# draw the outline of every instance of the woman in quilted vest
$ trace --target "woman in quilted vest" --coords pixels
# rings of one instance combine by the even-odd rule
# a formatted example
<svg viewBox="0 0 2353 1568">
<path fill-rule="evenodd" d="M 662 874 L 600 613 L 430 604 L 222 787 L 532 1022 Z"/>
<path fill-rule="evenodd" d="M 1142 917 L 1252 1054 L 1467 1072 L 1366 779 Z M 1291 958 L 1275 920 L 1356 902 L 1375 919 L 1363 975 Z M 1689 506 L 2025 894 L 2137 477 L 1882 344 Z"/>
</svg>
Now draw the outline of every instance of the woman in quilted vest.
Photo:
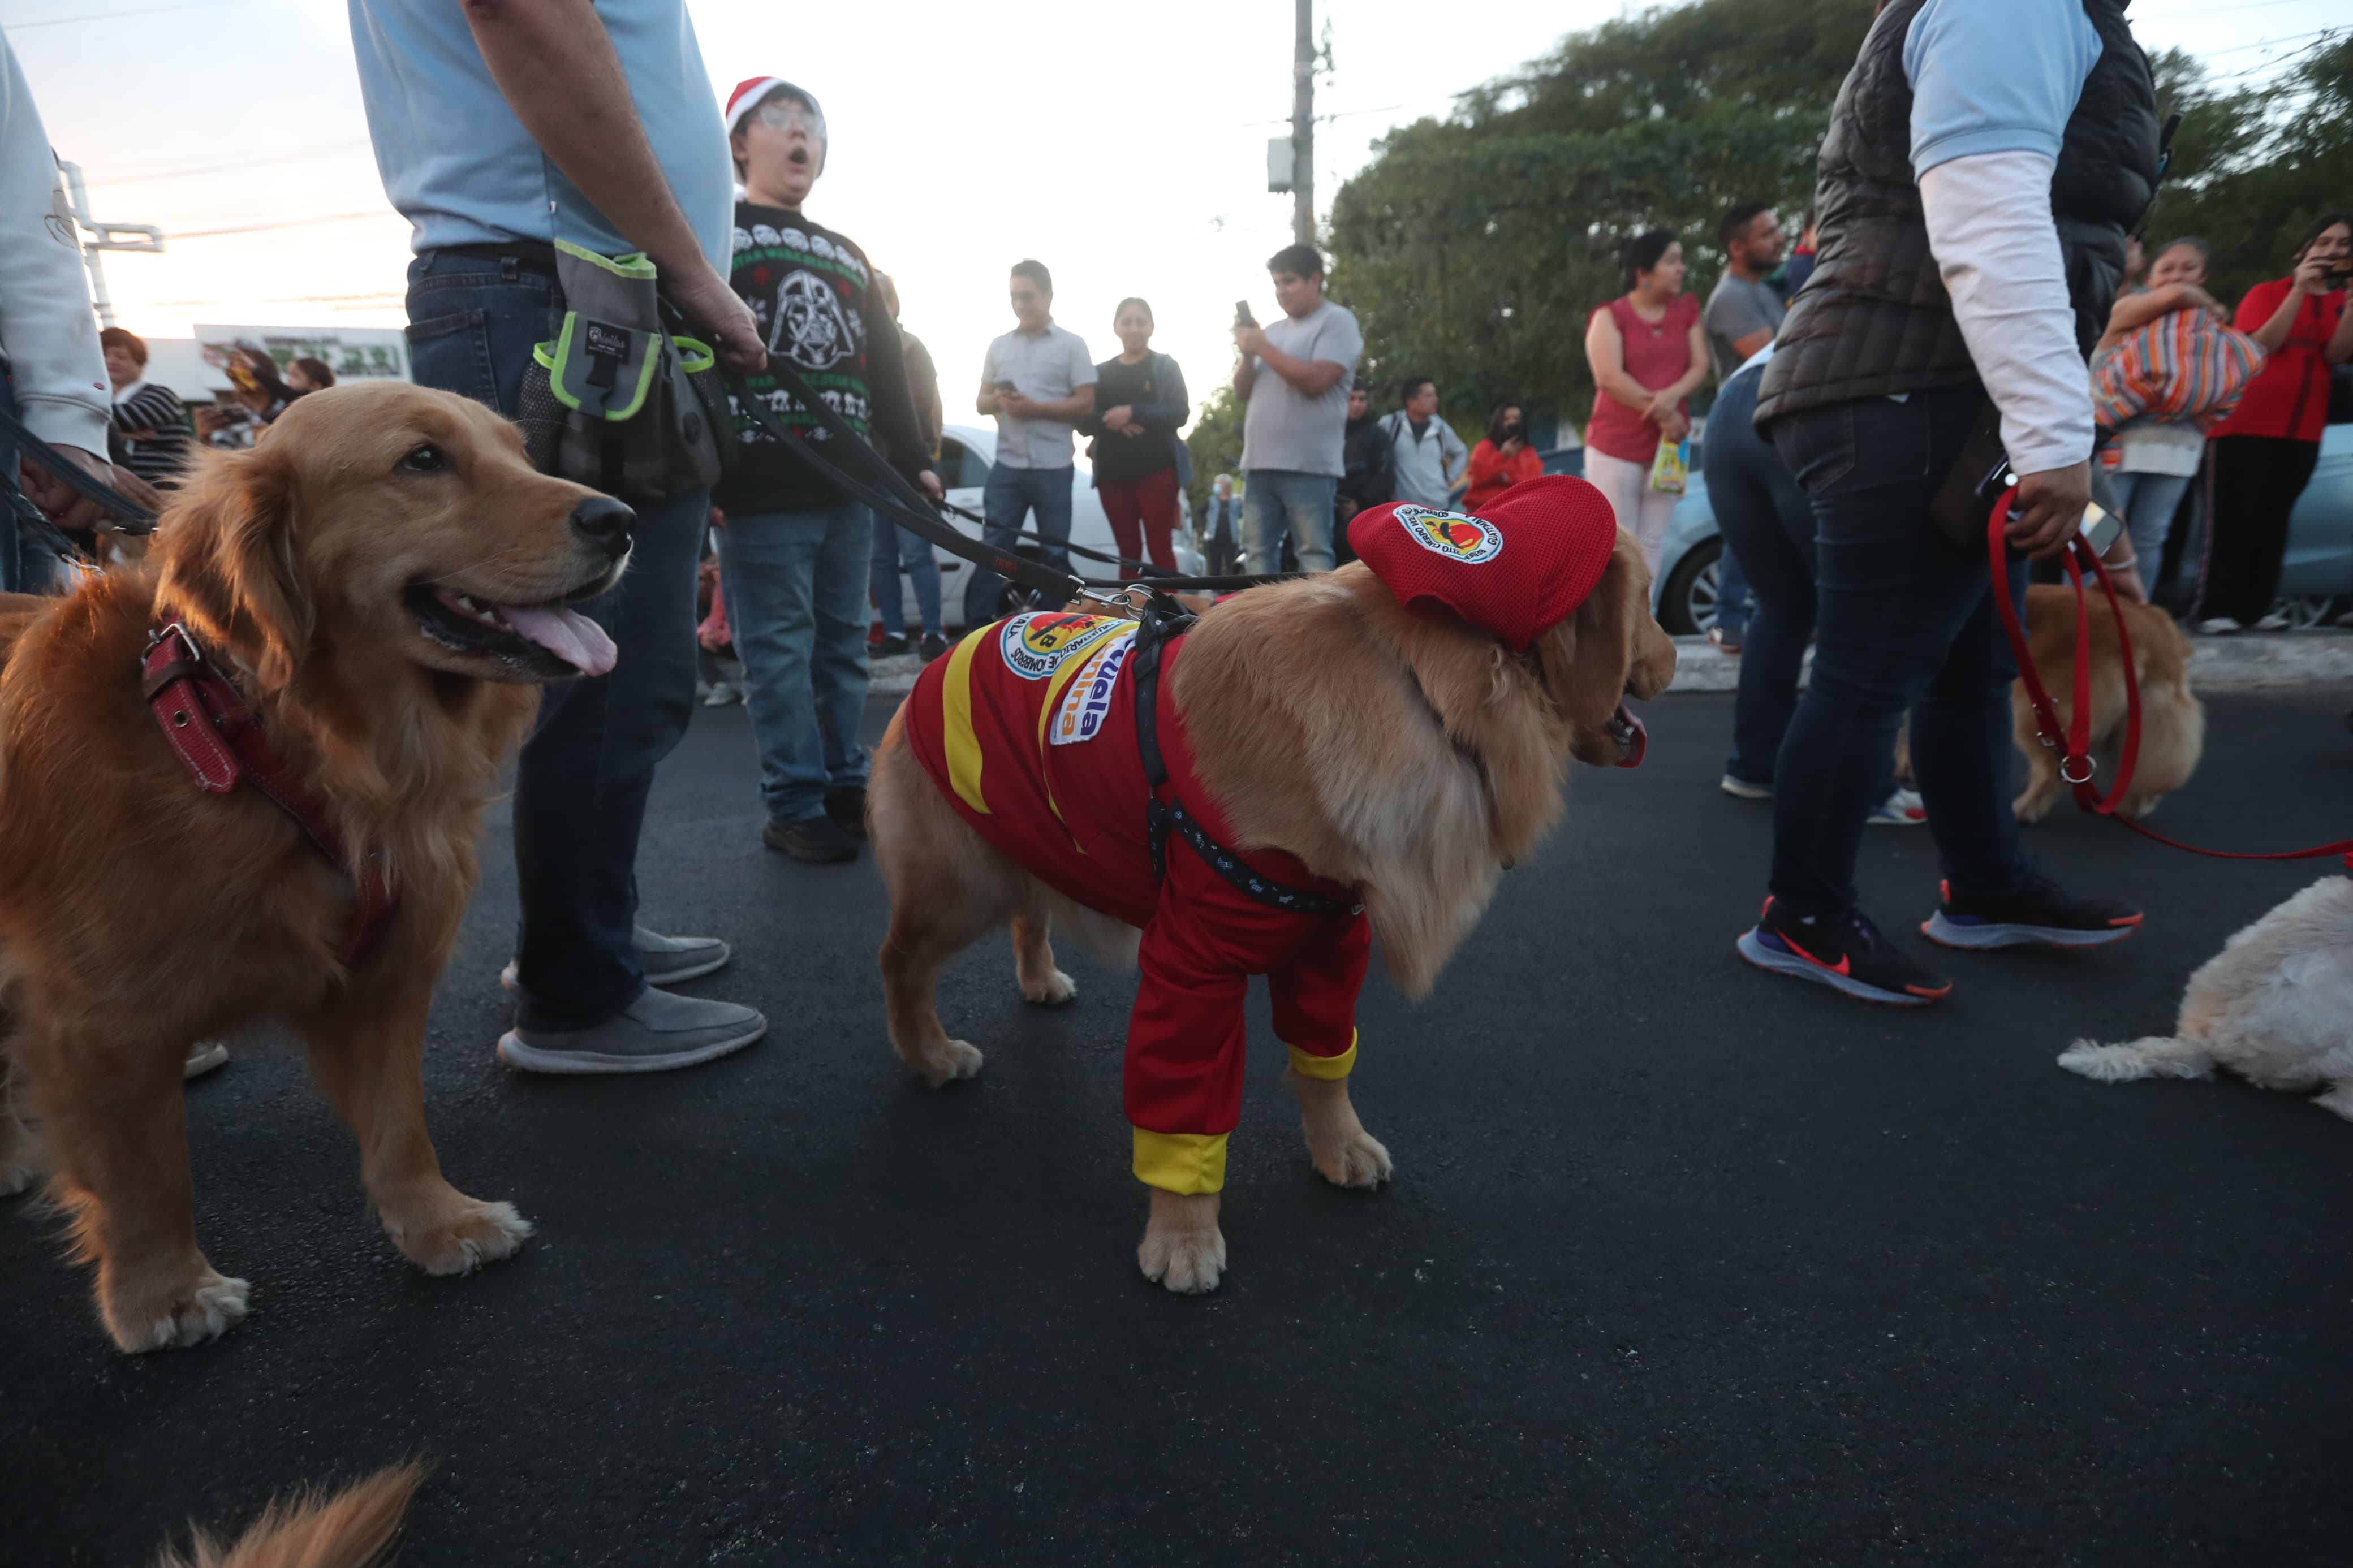
<svg viewBox="0 0 2353 1568">
<path fill-rule="evenodd" d="M 2202 634 L 2230 633 L 2248 626 L 2270 631 L 2286 624 L 2272 612 L 2284 552 L 2290 515 L 2316 465 L 2327 411 L 2330 367 L 2353 358 L 2353 314 L 2346 311 L 2348 272 L 2353 272 L 2353 216 L 2328 213 L 2309 226 L 2295 253 L 2290 276 L 2254 285 L 2239 305 L 2235 325 L 2263 344 L 2270 358 L 2232 414 L 2211 432 L 2213 481 L 2203 581 L 2193 615 Z"/>
</svg>

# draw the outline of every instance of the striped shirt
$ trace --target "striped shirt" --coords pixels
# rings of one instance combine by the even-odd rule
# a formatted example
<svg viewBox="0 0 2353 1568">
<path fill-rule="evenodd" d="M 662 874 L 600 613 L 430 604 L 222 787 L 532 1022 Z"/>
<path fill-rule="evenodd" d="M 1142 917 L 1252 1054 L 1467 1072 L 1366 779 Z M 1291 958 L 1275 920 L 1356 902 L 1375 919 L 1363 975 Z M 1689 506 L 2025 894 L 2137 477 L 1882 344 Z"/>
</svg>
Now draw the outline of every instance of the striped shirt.
<svg viewBox="0 0 2353 1568">
<path fill-rule="evenodd" d="M 161 488 L 174 483 L 186 463 L 193 435 L 183 402 L 169 388 L 142 380 L 122 390 L 113 402 L 113 426 L 127 453 L 127 466 L 142 479 Z"/>
</svg>

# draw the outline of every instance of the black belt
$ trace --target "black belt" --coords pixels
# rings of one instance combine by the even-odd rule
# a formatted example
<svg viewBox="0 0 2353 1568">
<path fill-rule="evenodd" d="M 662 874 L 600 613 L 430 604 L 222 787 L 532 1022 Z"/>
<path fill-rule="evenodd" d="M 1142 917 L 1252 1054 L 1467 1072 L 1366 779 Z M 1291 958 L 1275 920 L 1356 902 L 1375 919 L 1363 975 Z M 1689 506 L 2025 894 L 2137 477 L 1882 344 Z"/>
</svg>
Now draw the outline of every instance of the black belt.
<svg viewBox="0 0 2353 1568">
<path fill-rule="evenodd" d="M 1218 843 L 1178 800 L 1161 801 L 1158 791 L 1170 780 L 1156 737 L 1156 692 L 1163 647 L 1188 630 L 1197 618 L 1164 595 L 1154 595 L 1141 612 L 1134 655 L 1135 729 L 1147 789 L 1148 836 L 1155 879 L 1166 879 L 1166 841 L 1172 827 L 1229 884 L 1259 904 L 1293 913 L 1345 916 L 1361 914 L 1364 906 L 1281 883 L 1256 871 L 1240 855 Z"/>
<path fill-rule="evenodd" d="M 500 263 L 504 270 L 526 271 L 551 279 L 556 276 L 557 254 L 552 243 L 528 240 L 513 240 L 503 242 L 434 247 L 435 254 L 446 254 Z"/>
</svg>

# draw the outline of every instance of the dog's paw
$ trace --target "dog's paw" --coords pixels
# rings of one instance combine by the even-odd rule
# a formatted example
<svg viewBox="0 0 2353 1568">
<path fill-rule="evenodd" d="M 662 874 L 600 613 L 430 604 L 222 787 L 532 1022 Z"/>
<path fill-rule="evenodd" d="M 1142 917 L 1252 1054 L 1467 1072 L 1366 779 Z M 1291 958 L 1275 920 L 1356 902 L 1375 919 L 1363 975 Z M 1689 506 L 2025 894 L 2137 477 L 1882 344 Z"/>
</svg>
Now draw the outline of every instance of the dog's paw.
<svg viewBox="0 0 2353 1568">
<path fill-rule="evenodd" d="M 2337 1083 L 2326 1092 L 2314 1097 L 2312 1103 L 2349 1121 L 2353 1121 L 2353 1079 Z"/>
<path fill-rule="evenodd" d="M 417 1226 L 398 1224 L 387 1214 L 385 1230 L 404 1255 L 427 1273 L 437 1276 L 462 1275 L 513 1255 L 534 1229 L 510 1203 L 459 1199 L 460 1210 L 453 1216 Z"/>
<path fill-rule="evenodd" d="M 952 1081 L 975 1077 L 984 1065 L 985 1058 L 980 1049 L 965 1041 L 948 1038 L 939 1049 L 922 1054 L 906 1056 L 907 1066 L 931 1089 L 938 1089 Z"/>
<path fill-rule="evenodd" d="M 132 1309 L 119 1318 L 110 1311 L 108 1328 L 119 1349 L 133 1354 L 196 1345 L 219 1336 L 248 1316 L 249 1286 L 245 1279 L 225 1278 L 208 1268 L 172 1302 L 155 1310 Z"/>
<path fill-rule="evenodd" d="M 1059 1005 L 1074 999 L 1077 990 L 1074 981 L 1065 973 L 1054 968 L 1042 981 L 1023 980 L 1020 986 L 1025 1001 L 1040 1005 Z"/>
<path fill-rule="evenodd" d="M 1138 1262 L 1145 1278 L 1177 1294 L 1201 1294 L 1216 1289 L 1227 1263 L 1226 1243 L 1218 1224 L 1219 1194 L 1180 1195 L 1155 1189 L 1153 1194 L 1151 1216 L 1138 1251 Z"/>
<path fill-rule="evenodd" d="M 1310 1153 L 1316 1170 L 1328 1182 L 1345 1188 L 1372 1188 L 1393 1176 L 1393 1163 L 1386 1147 L 1359 1126 L 1353 1131 L 1333 1139 L 1321 1148 L 1310 1141 Z"/>
</svg>

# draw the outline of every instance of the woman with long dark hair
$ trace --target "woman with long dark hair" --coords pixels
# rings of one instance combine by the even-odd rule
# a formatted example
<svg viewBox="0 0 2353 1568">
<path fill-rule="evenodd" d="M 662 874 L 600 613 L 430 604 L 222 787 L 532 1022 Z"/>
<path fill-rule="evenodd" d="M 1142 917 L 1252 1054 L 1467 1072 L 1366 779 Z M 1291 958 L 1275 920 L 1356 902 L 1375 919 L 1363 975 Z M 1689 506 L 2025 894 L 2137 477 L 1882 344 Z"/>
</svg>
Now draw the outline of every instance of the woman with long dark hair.
<svg viewBox="0 0 2353 1568">
<path fill-rule="evenodd" d="M 1690 428 L 1687 395 L 1706 379 L 1711 363 L 1698 298 L 1683 290 L 1685 268 L 1681 245 L 1670 231 L 1655 228 L 1627 244 L 1622 261 L 1626 294 L 1594 310 L 1584 344 L 1597 390 L 1594 413 L 1586 435 L 1585 477 L 1609 499 L 1620 524 L 1633 534 L 1654 574 L 1658 569 L 1663 542 L 1679 494 L 1656 489 L 1650 481 L 1661 444 L 1683 439 Z"/>
<path fill-rule="evenodd" d="M 2272 612 L 2284 553 L 2289 518 L 2316 464 L 2328 401 L 2330 367 L 2353 359 L 2353 314 L 2346 311 L 2348 274 L 2353 274 L 2353 216 L 2331 212 L 2309 225 L 2294 254 L 2289 276 L 2257 284 L 2242 300 L 2233 323 L 2269 351 L 2265 364 L 2230 416 L 2210 433 L 2211 486 L 2203 577 L 2192 616 L 2201 632 L 2219 635 L 2249 626 L 2270 631 L 2286 624 Z"/>
<path fill-rule="evenodd" d="M 1493 407 L 1484 435 L 1471 452 L 1466 471 L 1467 485 L 1462 502 L 1465 510 L 1474 512 L 1514 485 L 1542 474 L 1542 460 L 1527 437 L 1523 406 L 1515 400 L 1505 399 Z"/>
</svg>

